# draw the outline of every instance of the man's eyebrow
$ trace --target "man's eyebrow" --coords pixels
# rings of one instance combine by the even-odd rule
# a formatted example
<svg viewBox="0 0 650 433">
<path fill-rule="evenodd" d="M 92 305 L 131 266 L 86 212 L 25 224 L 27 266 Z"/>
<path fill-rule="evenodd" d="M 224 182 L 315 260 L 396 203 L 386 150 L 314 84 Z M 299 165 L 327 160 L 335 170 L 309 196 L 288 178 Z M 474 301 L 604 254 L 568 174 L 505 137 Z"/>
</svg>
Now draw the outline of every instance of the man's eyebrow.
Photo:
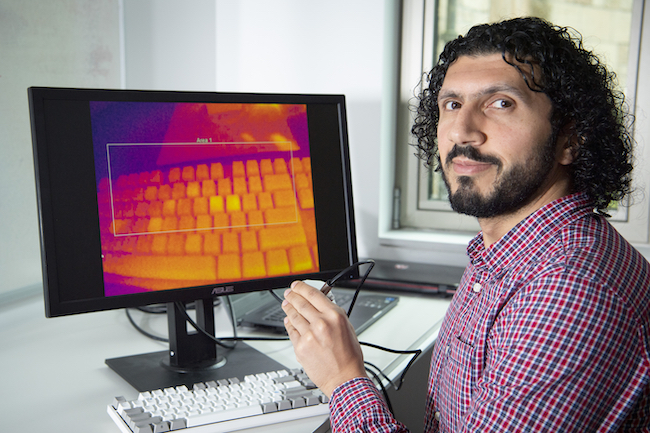
<svg viewBox="0 0 650 433">
<path fill-rule="evenodd" d="M 476 99 L 498 93 L 509 93 L 523 100 L 528 100 L 529 96 L 518 87 L 503 83 L 504 84 L 496 84 L 480 90 L 479 92 L 468 95 L 471 99 Z M 466 99 L 462 94 L 452 89 L 446 89 L 448 90 L 441 89 L 441 90 L 438 96 L 438 101 L 449 98 L 462 100 Z"/>
</svg>

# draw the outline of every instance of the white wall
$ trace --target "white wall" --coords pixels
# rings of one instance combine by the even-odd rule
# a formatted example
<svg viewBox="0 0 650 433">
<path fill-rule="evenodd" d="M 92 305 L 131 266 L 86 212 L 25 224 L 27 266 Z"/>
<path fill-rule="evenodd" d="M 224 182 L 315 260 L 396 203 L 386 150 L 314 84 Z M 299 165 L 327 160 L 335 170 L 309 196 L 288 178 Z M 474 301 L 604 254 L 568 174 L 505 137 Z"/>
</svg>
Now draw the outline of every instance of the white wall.
<svg viewBox="0 0 650 433">
<path fill-rule="evenodd" d="M 215 12 L 216 4 L 214 0 L 194 0 L 190 1 L 170 0 L 123 0 L 124 8 L 124 33 L 125 83 L 127 88 L 134 89 L 175 90 L 196 90 L 211 91 L 215 90 L 216 76 L 216 43 Z"/>
<path fill-rule="evenodd" d="M 27 90 L 28 86 L 113 87 L 119 87 L 120 80 L 119 27 L 119 0 L 58 0 L 52 1 L 30 0 L 0 0 L 0 293 L 35 285 L 41 282 L 40 250 Z"/>
<path fill-rule="evenodd" d="M 297 0 L 280 0 L 269 2 L 253 0 L 232 2 L 224 0 L 217 3 L 217 89 L 223 91 L 235 91 L 345 94 L 347 103 L 353 191 L 360 256 L 374 256 L 377 248 L 377 229 L 381 103 L 382 89 L 384 8 L 382 0 L 332 0 L 324 2 L 312 2 Z"/>
</svg>

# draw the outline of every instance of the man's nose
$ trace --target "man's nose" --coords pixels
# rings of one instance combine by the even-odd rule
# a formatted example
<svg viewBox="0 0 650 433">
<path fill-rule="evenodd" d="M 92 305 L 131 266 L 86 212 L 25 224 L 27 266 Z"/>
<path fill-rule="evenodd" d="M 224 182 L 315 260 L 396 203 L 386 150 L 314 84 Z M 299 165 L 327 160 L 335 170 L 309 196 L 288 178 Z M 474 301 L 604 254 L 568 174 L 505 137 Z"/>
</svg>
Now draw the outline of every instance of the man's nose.
<svg viewBox="0 0 650 433">
<path fill-rule="evenodd" d="M 463 107 L 457 111 L 452 124 L 448 131 L 448 139 L 455 144 L 462 145 L 468 145 L 477 146 L 482 144 L 486 141 L 487 137 L 483 129 L 483 124 L 482 113 L 478 110 L 472 107 Z"/>
</svg>

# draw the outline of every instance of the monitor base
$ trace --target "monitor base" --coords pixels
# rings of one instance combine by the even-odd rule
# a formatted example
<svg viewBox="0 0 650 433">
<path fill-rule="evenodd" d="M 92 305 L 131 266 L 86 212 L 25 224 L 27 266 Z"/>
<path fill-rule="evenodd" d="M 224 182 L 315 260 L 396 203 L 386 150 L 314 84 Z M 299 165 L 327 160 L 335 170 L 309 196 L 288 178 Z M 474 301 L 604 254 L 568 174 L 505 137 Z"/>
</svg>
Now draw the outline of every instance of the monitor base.
<svg viewBox="0 0 650 433">
<path fill-rule="evenodd" d="M 148 353 L 116 358 L 106 359 L 105 363 L 126 381 L 140 392 L 177 386 L 186 385 L 189 389 L 196 383 L 236 377 L 242 379 L 245 375 L 285 369 L 286 367 L 262 353 L 242 342 L 238 342 L 235 349 L 225 350 L 220 350 L 226 361 L 208 365 L 203 368 L 177 369 L 169 366 L 169 352 L 165 351 Z"/>
</svg>

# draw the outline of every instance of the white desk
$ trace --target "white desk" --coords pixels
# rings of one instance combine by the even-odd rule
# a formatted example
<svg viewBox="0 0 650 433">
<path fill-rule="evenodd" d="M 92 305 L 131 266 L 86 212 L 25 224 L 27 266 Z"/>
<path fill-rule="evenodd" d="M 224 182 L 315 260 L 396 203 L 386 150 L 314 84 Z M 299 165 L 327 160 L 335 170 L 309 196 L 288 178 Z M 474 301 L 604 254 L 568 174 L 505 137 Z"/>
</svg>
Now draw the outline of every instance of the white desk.
<svg viewBox="0 0 650 433">
<path fill-rule="evenodd" d="M 114 396 L 135 397 L 138 392 L 105 365 L 104 359 L 167 349 L 166 344 L 156 342 L 141 335 L 129 323 L 123 310 L 109 311 L 49 319 L 45 319 L 42 295 L 36 292 L 22 299 L 0 303 L 0 330 L 2 385 L 0 430 L 8 432 L 73 432 L 114 433 L 118 430 L 105 411 Z M 394 349 L 427 349 L 433 344 L 449 301 L 415 295 L 400 294 L 399 304 L 384 317 L 360 335 L 360 340 L 382 345 Z M 364 347 L 365 358 L 382 369 L 392 379 L 398 376 L 408 361 L 409 356 L 399 356 Z M 288 367 L 298 367 L 290 342 L 255 342 L 250 344 Z M 246 432 L 285 433 L 303 433 L 312 431 L 323 422 L 323 418 L 254 429 Z M 166 316 L 142 319 L 146 328 L 166 333 Z M 217 321 L 223 312 L 217 307 Z"/>
</svg>

